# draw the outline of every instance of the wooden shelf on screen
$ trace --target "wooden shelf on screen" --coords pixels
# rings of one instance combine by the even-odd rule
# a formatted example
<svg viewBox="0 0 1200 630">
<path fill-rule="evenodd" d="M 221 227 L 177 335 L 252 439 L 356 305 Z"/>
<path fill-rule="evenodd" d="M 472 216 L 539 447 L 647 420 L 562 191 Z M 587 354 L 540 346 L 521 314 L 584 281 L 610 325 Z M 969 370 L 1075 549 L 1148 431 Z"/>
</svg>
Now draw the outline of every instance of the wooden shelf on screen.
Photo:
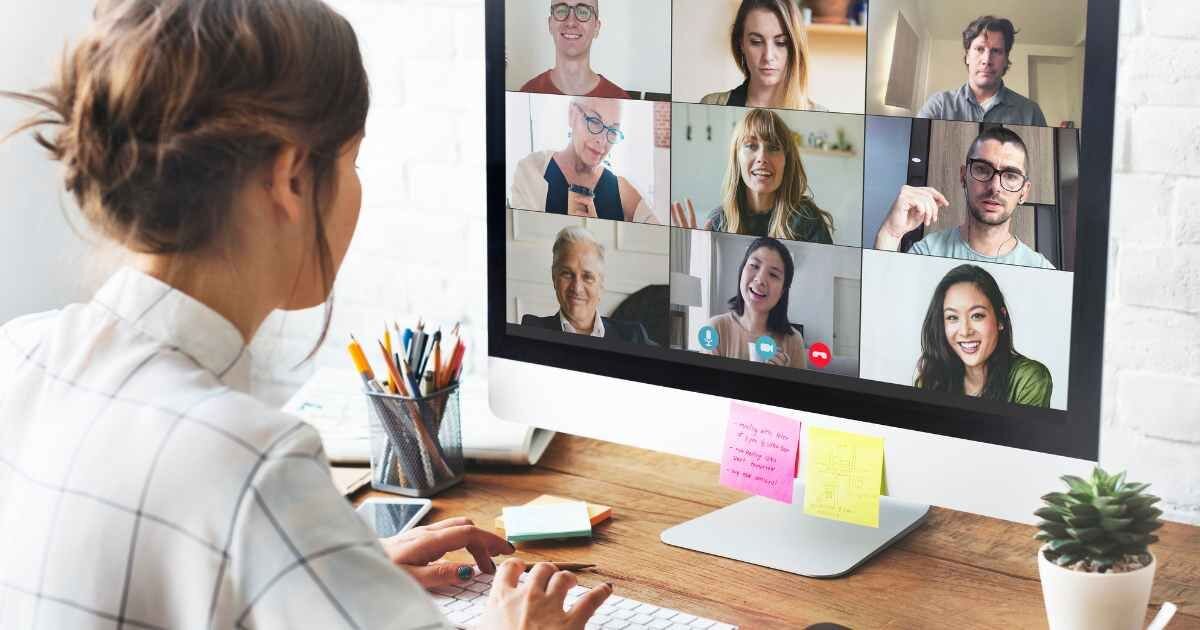
<svg viewBox="0 0 1200 630">
<path fill-rule="evenodd" d="M 820 155 L 834 157 L 852 158 L 857 156 L 856 151 L 852 149 L 848 150 L 835 150 L 819 149 L 805 146 L 803 147 L 799 147 L 799 153 L 802 155 Z"/>
<path fill-rule="evenodd" d="M 811 36 L 829 36 L 866 38 L 867 32 L 866 27 L 847 24 L 830 24 L 814 23 L 806 26 L 806 32 Z"/>
</svg>

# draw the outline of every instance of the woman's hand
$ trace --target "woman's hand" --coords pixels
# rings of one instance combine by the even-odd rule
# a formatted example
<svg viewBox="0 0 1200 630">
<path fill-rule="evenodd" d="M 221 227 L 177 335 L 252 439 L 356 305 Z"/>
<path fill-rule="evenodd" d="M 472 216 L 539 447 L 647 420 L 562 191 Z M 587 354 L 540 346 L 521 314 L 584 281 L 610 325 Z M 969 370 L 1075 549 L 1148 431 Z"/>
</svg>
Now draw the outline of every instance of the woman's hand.
<svg viewBox="0 0 1200 630">
<path fill-rule="evenodd" d="M 408 571 L 424 588 L 429 589 L 468 581 L 474 577 L 475 567 L 465 564 L 437 561 L 449 552 L 466 548 L 475 559 L 478 569 L 484 573 L 495 573 L 496 567 L 491 558 L 496 555 L 515 553 L 513 546 L 499 536 L 476 527 L 469 519 L 460 517 L 446 520 L 413 529 L 381 541 L 385 551 L 392 562 Z"/>
<path fill-rule="evenodd" d="M 493 582 L 485 613 L 476 628 L 480 630 L 583 630 L 587 622 L 612 592 L 612 586 L 607 583 L 594 588 L 582 596 L 564 613 L 564 602 L 568 591 L 578 583 L 575 576 L 567 571 L 555 571 L 554 566 L 545 562 L 535 565 L 524 585 L 517 582 L 526 565 L 518 559 L 509 559 L 501 565 Z"/>
<path fill-rule="evenodd" d="M 577 193 L 572 191 L 568 191 L 567 207 L 568 213 L 571 216 L 590 218 L 598 218 L 598 214 L 595 205 L 594 197 Z"/>
<path fill-rule="evenodd" d="M 697 225 L 697 221 L 696 214 L 692 200 L 689 198 L 685 200 L 686 204 L 686 210 L 683 204 L 675 201 L 672 205 L 672 218 L 673 226 L 688 229 L 696 229 Z"/>
</svg>

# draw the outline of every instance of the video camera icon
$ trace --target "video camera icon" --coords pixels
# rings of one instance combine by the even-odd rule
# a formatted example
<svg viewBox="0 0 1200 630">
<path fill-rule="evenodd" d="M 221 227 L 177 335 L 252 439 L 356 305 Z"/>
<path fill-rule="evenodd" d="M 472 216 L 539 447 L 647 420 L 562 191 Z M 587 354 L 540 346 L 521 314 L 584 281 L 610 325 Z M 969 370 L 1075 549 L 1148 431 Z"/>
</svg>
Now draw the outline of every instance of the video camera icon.
<svg viewBox="0 0 1200 630">
<path fill-rule="evenodd" d="M 775 355 L 778 349 L 774 338 L 764 335 L 756 340 L 753 344 L 753 354 L 752 359 L 763 362 L 771 360 Z"/>
</svg>

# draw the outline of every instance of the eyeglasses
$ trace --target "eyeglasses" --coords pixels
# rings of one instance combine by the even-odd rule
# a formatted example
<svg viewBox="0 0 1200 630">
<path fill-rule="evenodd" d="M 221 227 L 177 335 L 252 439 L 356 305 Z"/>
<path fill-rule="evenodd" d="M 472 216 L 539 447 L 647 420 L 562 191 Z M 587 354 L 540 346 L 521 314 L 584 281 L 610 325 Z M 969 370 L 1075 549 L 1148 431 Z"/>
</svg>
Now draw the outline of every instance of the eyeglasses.
<svg viewBox="0 0 1200 630">
<path fill-rule="evenodd" d="M 583 108 L 577 104 L 571 104 L 578 109 L 583 116 L 589 133 L 595 135 L 606 134 L 606 140 L 611 145 L 615 145 L 623 141 L 625 137 L 622 131 L 618 128 L 614 126 L 607 126 L 601 118 L 587 114 Z"/>
<path fill-rule="evenodd" d="M 564 3 L 559 3 L 551 6 L 551 16 L 557 21 L 562 22 L 567 20 L 569 16 L 573 13 L 579 22 L 589 22 L 596 16 L 597 12 L 596 8 L 590 5 L 584 4 L 579 4 L 571 5 Z"/>
<path fill-rule="evenodd" d="M 1029 178 L 1020 172 L 1013 170 L 998 170 L 990 163 L 980 159 L 972 158 L 967 160 L 967 169 L 973 179 L 980 182 L 990 182 L 999 172 L 1001 188 L 1009 192 L 1019 192 L 1025 185 Z"/>
</svg>

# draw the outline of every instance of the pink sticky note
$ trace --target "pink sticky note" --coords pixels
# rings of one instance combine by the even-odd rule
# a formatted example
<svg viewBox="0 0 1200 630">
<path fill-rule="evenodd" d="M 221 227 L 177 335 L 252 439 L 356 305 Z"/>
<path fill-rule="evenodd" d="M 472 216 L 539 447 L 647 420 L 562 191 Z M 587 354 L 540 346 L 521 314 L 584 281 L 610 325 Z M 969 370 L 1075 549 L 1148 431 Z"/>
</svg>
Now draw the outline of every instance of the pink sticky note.
<svg viewBox="0 0 1200 630">
<path fill-rule="evenodd" d="M 793 502 L 793 485 L 797 470 L 800 429 L 800 422 L 753 408 L 732 402 L 721 466 L 720 483 L 725 486 L 788 503 Z"/>
</svg>

